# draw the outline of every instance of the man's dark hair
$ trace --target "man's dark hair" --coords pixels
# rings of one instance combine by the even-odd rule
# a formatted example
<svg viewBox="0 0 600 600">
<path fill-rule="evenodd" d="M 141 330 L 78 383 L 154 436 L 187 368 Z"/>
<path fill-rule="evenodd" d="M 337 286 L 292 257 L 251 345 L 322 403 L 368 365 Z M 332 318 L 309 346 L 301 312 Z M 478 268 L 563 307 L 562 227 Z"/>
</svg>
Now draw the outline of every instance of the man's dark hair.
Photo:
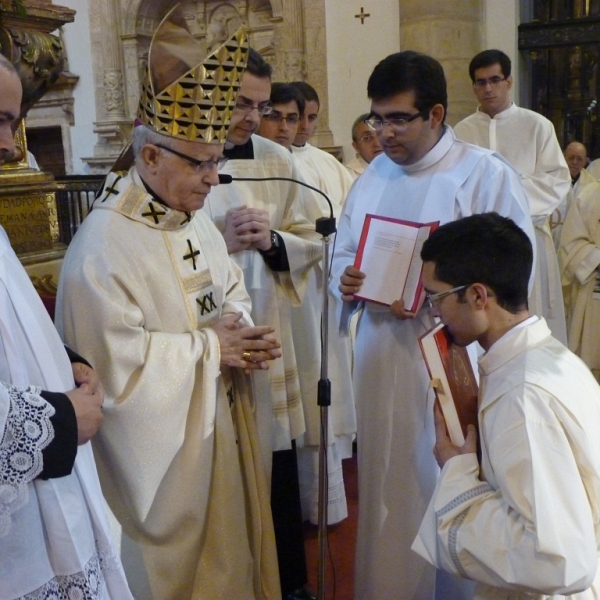
<svg viewBox="0 0 600 600">
<path fill-rule="evenodd" d="M 260 54 L 260 53 L 250 47 L 247 66 L 245 71 L 259 78 L 266 78 L 271 79 L 272 75 L 272 68 Z"/>
<path fill-rule="evenodd" d="M 368 118 L 370 117 L 370 113 L 364 113 L 358 116 L 353 123 L 351 133 L 352 131 L 352 138 L 355 143 L 357 141 L 358 131 L 358 127 L 361 123 L 365 123 Z"/>
<path fill-rule="evenodd" d="M 475 72 L 477 69 L 489 67 L 499 63 L 504 77 L 507 78 L 511 75 L 511 59 L 503 52 L 496 49 L 490 49 L 478 53 L 471 61 L 469 65 L 469 74 L 472 82 L 475 82 Z"/>
<path fill-rule="evenodd" d="M 296 87 L 288 83 L 274 82 L 271 87 L 271 91 L 270 100 L 272 105 L 275 106 L 281 104 L 286 104 L 293 101 L 297 102 L 299 113 L 302 114 L 305 107 L 305 101 L 304 97 Z"/>
<path fill-rule="evenodd" d="M 289 84 L 296 88 L 303 96 L 306 102 L 313 101 L 317 103 L 320 108 L 320 100 L 317 91 L 311 85 L 304 81 L 296 81 Z"/>
<path fill-rule="evenodd" d="M 435 275 L 437 279 L 454 287 L 467 284 L 480 283 L 490 288 L 495 295 L 499 306 L 512 313 L 527 309 L 528 285 L 532 268 L 533 254 L 532 245 L 527 235 L 510 219 L 493 212 L 474 215 L 445 224 L 433 232 L 423 246 L 421 254 L 422 261 L 435 263 Z"/>
<path fill-rule="evenodd" d="M 378 101 L 386 99 L 399 93 L 413 91 L 415 95 L 415 107 L 420 111 L 431 109 L 435 104 L 441 104 L 444 109 L 444 118 L 447 111 L 447 90 L 446 81 L 443 69 L 440 63 L 432 57 L 413 51 L 405 51 L 390 55 L 381 61 L 374 69 L 368 81 L 368 97 L 373 100 Z M 428 120 L 428 114 L 423 119 Z"/>
</svg>

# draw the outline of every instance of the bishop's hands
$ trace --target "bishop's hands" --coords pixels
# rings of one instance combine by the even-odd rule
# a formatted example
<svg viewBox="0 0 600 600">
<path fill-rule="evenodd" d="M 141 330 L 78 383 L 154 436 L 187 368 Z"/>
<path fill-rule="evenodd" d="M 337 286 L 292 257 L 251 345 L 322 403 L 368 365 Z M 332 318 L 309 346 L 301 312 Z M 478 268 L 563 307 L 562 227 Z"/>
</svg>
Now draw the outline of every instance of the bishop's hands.
<svg viewBox="0 0 600 600">
<path fill-rule="evenodd" d="M 436 438 L 436 442 L 433 451 L 436 460 L 441 469 L 447 461 L 456 456 L 473 453 L 477 453 L 477 433 L 475 427 L 471 424 L 468 425 L 467 435 L 463 446 L 459 447 L 453 444 L 448 434 L 445 420 L 438 400 L 436 400 L 434 406 L 434 418 Z"/>
<path fill-rule="evenodd" d="M 78 436 L 78 445 L 84 444 L 96 434 L 103 420 L 102 407 L 104 400 L 104 392 L 97 372 L 86 364 L 74 362 L 72 366 L 74 380 L 78 387 L 66 393 L 73 406 L 77 422 Z"/>
<path fill-rule="evenodd" d="M 246 326 L 240 323 L 243 313 L 239 312 L 235 314 L 223 317 L 212 327 L 219 339 L 221 359 L 221 364 L 226 366 L 242 368 L 248 372 L 255 369 L 269 369 L 268 361 L 281 357 L 280 344 L 272 335 L 274 328 L 266 326 Z"/>
<path fill-rule="evenodd" d="M 227 248 L 229 254 L 234 254 L 241 251 L 249 249 L 256 249 L 264 251 L 268 250 L 271 246 L 271 234 L 270 221 L 268 212 L 262 209 L 252 208 L 243 205 L 241 207 L 229 210 L 226 214 L 225 221 L 225 229 L 223 233 Z"/>
</svg>

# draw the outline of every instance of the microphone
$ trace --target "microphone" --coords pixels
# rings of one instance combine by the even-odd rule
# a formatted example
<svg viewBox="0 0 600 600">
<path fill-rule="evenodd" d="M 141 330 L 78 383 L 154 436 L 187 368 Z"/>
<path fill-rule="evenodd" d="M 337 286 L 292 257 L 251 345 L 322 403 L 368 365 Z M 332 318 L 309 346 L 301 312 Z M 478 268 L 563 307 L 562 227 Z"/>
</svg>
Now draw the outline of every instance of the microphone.
<svg viewBox="0 0 600 600">
<path fill-rule="evenodd" d="M 310 189 L 318 193 L 324 197 L 329 207 L 330 213 L 329 218 L 325 217 L 321 217 L 316 220 L 316 232 L 324 236 L 327 236 L 335 233 L 336 229 L 335 216 L 334 218 L 332 203 L 326 194 L 321 190 L 302 181 L 291 178 L 281 177 L 268 177 L 260 178 L 238 177 L 234 177 L 228 174 L 222 174 L 218 174 L 219 184 L 229 184 L 235 181 L 288 181 L 293 182 Z"/>
</svg>

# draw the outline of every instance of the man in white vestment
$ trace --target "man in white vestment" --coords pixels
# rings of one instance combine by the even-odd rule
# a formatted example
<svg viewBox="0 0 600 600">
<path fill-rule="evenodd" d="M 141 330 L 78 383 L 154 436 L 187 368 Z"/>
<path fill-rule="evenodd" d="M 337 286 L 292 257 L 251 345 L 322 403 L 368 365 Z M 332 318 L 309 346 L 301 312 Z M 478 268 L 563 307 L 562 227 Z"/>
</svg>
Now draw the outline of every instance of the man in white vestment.
<svg viewBox="0 0 600 600">
<path fill-rule="evenodd" d="M 369 113 L 364 113 L 355 120 L 352 126 L 352 145 L 356 152 L 355 156 L 345 165 L 354 180 L 361 175 L 374 158 L 383 152 L 377 136 L 369 127 L 365 121 L 370 117 Z"/>
<path fill-rule="evenodd" d="M 470 598 L 469 590 L 461 590 L 460 581 L 436 581 L 436 570 L 409 550 L 434 489 L 439 470 L 431 454 L 434 438 L 430 382 L 417 340 L 434 323 L 425 308 L 412 315 L 399 299 L 389 307 L 366 301 L 356 334 L 354 380 L 358 424 L 359 514 L 355 584 L 355 599 L 400 597 L 404 600 L 431 600 L 436 592 L 438 599 Z M 444 125 L 447 104 L 446 83 L 441 65 L 431 57 L 409 51 L 391 55 L 378 64 L 369 79 L 368 92 L 371 102 L 370 126 L 376 131 L 385 154 L 376 157 L 354 185 L 341 217 L 333 263 L 333 289 L 340 280 L 339 292 L 344 303 L 341 327 L 346 327 L 351 313 L 361 307 L 353 295 L 359 293 L 365 275 L 353 267 L 366 213 L 421 223 L 452 221 L 463 216 L 494 210 L 512 218 L 534 237 L 524 190 L 514 169 L 499 154 L 458 141 L 450 128 Z"/>
<path fill-rule="evenodd" d="M 456 125 L 455 132 L 459 139 L 496 151 L 508 160 L 519 173 L 528 198 L 531 216 L 535 226 L 537 248 L 534 286 L 530 297 L 529 306 L 531 313 L 544 317 L 555 337 L 566 345 L 566 331 L 563 301 L 555 247 L 550 229 L 549 219 L 555 209 L 566 200 L 570 187 L 569 171 L 557 139 L 553 124 L 540 114 L 517 106 L 510 100 L 510 90 L 512 86 L 511 61 L 506 54 L 498 50 L 486 50 L 473 58 L 469 66 L 469 72 L 479 104 L 477 111 Z"/>
<path fill-rule="evenodd" d="M 12 248 L 4 229 L 0 227 L 0 592 L 2 600 L 37 598 L 108 600 L 131 599 L 124 572 L 113 546 L 91 447 L 88 441 L 96 432 L 102 420 L 103 391 L 96 373 L 78 357 L 67 354 L 45 308 Z M 12 63 L 0 55 L 0 165 L 14 151 L 13 128 L 19 117 L 22 92 L 21 83 Z"/>
<path fill-rule="evenodd" d="M 306 426 L 306 431 L 297 441 L 297 448 L 300 494 L 303 520 L 318 524 L 320 413 L 316 400 L 318 396 L 318 383 L 321 376 L 321 319 L 323 302 L 322 271 L 320 262 L 312 267 L 304 299 L 301 306 L 291 308 L 292 334 L 297 360 Z M 325 193 L 332 203 L 334 216 L 338 220 L 347 191 L 339 185 L 339 170 L 351 184 L 349 175 L 338 161 L 328 154 L 307 144 L 302 148 L 292 146 L 304 121 L 304 130 L 314 128 L 313 111 L 308 116 L 306 106 L 313 102 L 318 107 L 316 91 L 304 82 L 290 84 L 272 83 L 271 94 L 272 112 L 262 118 L 258 134 L 279 144 L 292 152 L 301 180 Z M 341 459 L 352 457 L 353 434 L 357 431 L 351 377 L 351 350 L 348 338 L 340 338 L 335 322 L 335 297 L 329 297 L 330 316 L 328 378 L 331 383 L 331 400 L 328 439 L 328 484 L 327 520 L 330 525 L 347 518 L 347 507 Z M 327 168 L 314 168 L 318 154 L 324 154 L 338 166 L 333 172 Z M 316 206 L 321 205 L 321 212 L 313 218 L 330 215 L 329 205 L 322 195 L 315 194 Z"/>
<path fill-rule="evenodd" d="M 218 167 L 247 55 L 246 34 L 241 29 L 202 62 L 200 47 L 188 31 L 182 13 L 178 7 L 166 17 L 153 37 L 132 146 L 135 164 L 128 172 L 110 172 L 97 200 L 72 241 L 64 261 L 59 290 L 57 320 L 66 340 L 91 358 L 106 381 L 105 425 L 95 447 L 106 497 L 123 530 L 122 557 L 136 600 L 279 600 L 280 594 L 267 482 L 257 436 L 251 385 L 244 371 L 267 368 L 266 361 L 279 355 L 269 327 L 254 327 L 250 317 L 250 302 L 240 269 L 229 259 L 223 238 L 202 209 L 211 187 L 218 184 Z"/>
<path fill-rule="evenodd" d="M 595 377 L 600 381 L 600 202 L 600 182 L 592 182 L 581 189 L 570 206 L 562 231 L 558 253 L 567 317 L 568 348 L 579 356 L 591 370 Z"/>
<path fill-rule="evenodd" d="M 306 294 L 310 269 L 320 260 L 321 248 L 316 235 L 314 220 L 321 215 L 321 209 L 310 192 L 296 183 L 285 181 L 234 181 L 230 185 L 217 187 L 208 198 L 206 208 L 210 217 L 222 233 L 231 258 L 243 271 L 245 284 L 252 301 L 252 318 L 257 325 L 268 324 L 275 328 L 275 335 L 281 342 L 282 359 L 273 361 L 268 372 L 254 374 L 253 381 L 260 438 L 265 462 L 271 473 L 271 498 L 283 598 L 306 599 L 313 597 L 305 587 L 307 580 L 295 441 L 306 429 L 291 323 L 291 307 L 301 304 Z M 244 74 L 224 152 L 229 160 L 222 172 L 235 177 L 265 178 L 269 177 L 300 178 L 290 152 L 278 144 L 255 134 L 262 117 L 270 113 L 271 68 L 259 54 L 251 49 L 247 68 Z"/>
<path fill-rule="evenodd" d="M 596 181 L 588 172 L 585 168 L 589 162 L 585 145 L 579 142 L 575 141 L 567 145 L 564 152 L 564 156 L 568 166 L 571 179 L 571 186 L 569 193 L 565 199 L 553 212 L 550 219 L 550 225 L 555 245 L 557 250 L 560 242 L 560 238 L 567 212 L 573 201 L 583 187 L 589 183 Z"/>
<path fill-rule="evenodd" d="M 452 444 L 438 403 L 435 408 L 436 441 L 434 452 L 442 472 L 413 548 L 435 566 L 477 582 L 476 600 L 559 600 L 595 600 L 600 597 L 598 550 L 600 530 L 600 388 L 582 361 L 553 337 L 543 317 L 530 316 L 527 307 L 528 286 L 533 260 L 532 246 L 526 234 L 510 220 L 493 213 L 468 217 L 445 225 L 434 231 L 422 248 L 423 282 L 433 313 L 441 319 L 456 344 L 463 347 L 477 340 L 485 352 L 479 359 L 480 387 L 478 419 L 481 460 L 477 456 L 477 432 L 471 424 L 462 448 Z"/>
</svg>

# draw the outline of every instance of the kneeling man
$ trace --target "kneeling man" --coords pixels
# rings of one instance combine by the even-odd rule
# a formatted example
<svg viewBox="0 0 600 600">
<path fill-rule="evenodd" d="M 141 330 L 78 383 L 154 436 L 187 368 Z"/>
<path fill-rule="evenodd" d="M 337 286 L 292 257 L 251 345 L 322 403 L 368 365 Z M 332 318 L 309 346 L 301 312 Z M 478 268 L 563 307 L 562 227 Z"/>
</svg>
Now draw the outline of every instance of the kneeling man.
<svg viewBox="0 0 600 600">
<path fill-rule="evenodd" d="M 564 598 L 581 600 L 599 597 L 598 556 L 600 477 L 600 389 L 585 364 L 553 337 L 544 319 L 527 313 L 527 287 L 533 261 L 529 237 L 510 220 L 493 213 L 475 215 L 444 225 L 434 232 L 423 247 L 423 282 L 435 315 L 442 319 L 456 343 L 465 346 L 477 340 L 486 352 L 480 358 L 479 434 L 481 445 L 481 461 L 476 452 L 476 433 L 472 427 L 462 448 L 450 443 L 441 411 L 436 410 L 436 440 L 434 455 L 443 471 L 412 549 L 438 567 L 478 582 L 475 599 Z"/>
</svg>

